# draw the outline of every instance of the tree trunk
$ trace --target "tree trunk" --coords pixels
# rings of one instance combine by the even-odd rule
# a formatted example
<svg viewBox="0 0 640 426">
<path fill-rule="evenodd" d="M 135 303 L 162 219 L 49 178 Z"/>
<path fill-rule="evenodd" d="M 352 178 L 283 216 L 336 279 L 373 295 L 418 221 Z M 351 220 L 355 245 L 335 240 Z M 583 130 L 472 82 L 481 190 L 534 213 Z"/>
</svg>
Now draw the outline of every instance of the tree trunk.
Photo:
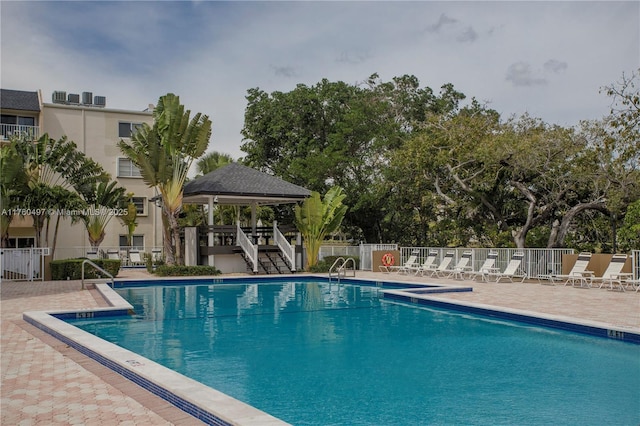
<svg viewBox="0 0 640 426">
<path fill-rule="evenodd" d="M 163 206 L 162 222 L 163 236 L 163 245 L 165 256 L 165 261 L 167 265 L 172 266 L 176 264 L 174 247 L 172 243 L 172 236 L 168 218 L 167 213 Z"/>
<path fill-rule="evenodd" d="M 564 247 L 564 243 L 570 226 L 574 218 L 579 214 L 587 210 L 597 210 L 607 215 L 611 214 L 606 208 L 603 200 L 598 200 L 593 202 L 577 204 L 570 209 L 564 216 L 558 228 L 557 235 L 551 234 L 547 247 L 550 248 L 555 248 Z M 555 239 L 551 240 L 553 236 Z"/>
</svg>

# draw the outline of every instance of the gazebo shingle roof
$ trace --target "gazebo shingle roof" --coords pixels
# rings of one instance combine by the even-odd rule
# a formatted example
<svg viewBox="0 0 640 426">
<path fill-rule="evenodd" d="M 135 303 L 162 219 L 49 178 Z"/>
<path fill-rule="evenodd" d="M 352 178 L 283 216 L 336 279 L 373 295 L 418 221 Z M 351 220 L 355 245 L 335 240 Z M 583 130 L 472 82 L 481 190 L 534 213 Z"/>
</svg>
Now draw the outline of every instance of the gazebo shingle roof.
<svg viewBox="0 0 640 426">
<path fill-rule="evenodd" d="M 272 199 L 274 203 L 281 202 L 293 202 L 304 199 L 310 196 L 312 192 L 305 188 L 285 181 L 279 178 L 242 165 L 238 163 L 231 163 L 214 171 L 190 181 L 184 186 L 184 198 L 205 195 L 227 196 L 236 200 L 240 198 L 247 200 L 254 198 L 259 200 L 263 204 Z"/>
<path fill-rule="evenodd" d="M 13 110 L 19 110 L 39 112 L 40 108 L 38 92 L 34 92 L 6 89 L 0 89 L 0 108 L 4 110 L 12 109 Z"/>
</svg>

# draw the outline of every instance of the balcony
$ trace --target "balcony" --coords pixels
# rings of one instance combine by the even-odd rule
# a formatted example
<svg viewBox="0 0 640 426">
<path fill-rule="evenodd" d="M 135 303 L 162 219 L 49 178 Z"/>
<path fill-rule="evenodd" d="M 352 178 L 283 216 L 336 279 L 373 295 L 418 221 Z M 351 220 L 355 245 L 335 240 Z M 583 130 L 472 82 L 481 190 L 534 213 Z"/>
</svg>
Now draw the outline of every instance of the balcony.
<svg viewBox="0 0 640 426">
<path fill-rule="evenodd" d="M 30 139 L 37 139 L 40 135 L 40 131 L 39 126 L 22 125 L 10 124 L 0 124 L 0 136 L 1 140 L 7 140 L 14 136 L 23 136 Z"/>
</svg>

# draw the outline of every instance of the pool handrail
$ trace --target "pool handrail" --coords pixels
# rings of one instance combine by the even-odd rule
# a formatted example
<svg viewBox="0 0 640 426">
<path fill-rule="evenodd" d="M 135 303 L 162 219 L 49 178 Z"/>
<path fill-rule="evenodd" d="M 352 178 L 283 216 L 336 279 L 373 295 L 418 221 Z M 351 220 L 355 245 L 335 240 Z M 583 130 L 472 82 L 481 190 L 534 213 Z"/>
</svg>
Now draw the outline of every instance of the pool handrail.
<svg viewBox="0 0 640 426">
<path fill-rule="evenodd" d="M 85 273 L 84 274 L 85 268 L 85 264 L 88 263 L 96 269 L 109 277 L 111 282 L 111 286 L 113 289 L 114 285 L 114 277 L 108 272 L 90 260 L 89 259 L 85 259 L 82 263 L 81 268 L 81 278 L 82 288 L 84 291 L 85 287 L 84 279 Z"/>
</svg>

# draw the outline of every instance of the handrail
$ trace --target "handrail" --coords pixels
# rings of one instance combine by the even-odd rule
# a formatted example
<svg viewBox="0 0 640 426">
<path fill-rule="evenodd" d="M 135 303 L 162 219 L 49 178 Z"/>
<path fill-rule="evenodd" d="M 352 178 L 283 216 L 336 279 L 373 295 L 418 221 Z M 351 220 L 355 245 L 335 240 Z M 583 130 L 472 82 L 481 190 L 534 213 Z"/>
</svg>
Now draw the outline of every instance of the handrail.
<svg viewBox="0 0 640 426">
<path fill-rule="evenodd" d="M 258 246 L 254 245 L 242 230 L 239 223 L 237 225 L 237 241 L 238 245 L 242 248 L 245 253 L 250 260 L 253 266 L 253 272 L 256 273 L 258 272 Z"/>
<path fill-rule="evenodd" d="M 273 235 L 274 241 L 290 264 L 292 272 L 295 272 L 295 248 L 288 242 L 286 238 L 280 231 L 277 226 L 277 222 L 274 220 L 273 227 Z"/>
<path fill-rule="evenodd" d="M 82 287 L 83 291 L 85 289 L 84 278 L 84 267 L 86 263 L 88 263 L 96 269 L 111 278 L 111 286 L 113 289 L 114 285 L 114 277 L 108 272 L 90 260 L 89 259 L 85 259 L 82 263 L 81 270 L 81 277 Z"/>
<path fill-rule="evenodd" d="M 351 276 L 355 277 L 356 264 L 354 259 L 350 257 L 345 260 L 343 257 L 338 257 L 331 266 L 329 270 L 329 280 L 331 280 L 333 269 L 338 266 L 336 275 L 339 283 L 341 275 L 346 278 L 347 267 L 351 261 L 353 275 Z M 339 262 L 343 262 L 341 263 L 338 265 Z"/>
</svg>

